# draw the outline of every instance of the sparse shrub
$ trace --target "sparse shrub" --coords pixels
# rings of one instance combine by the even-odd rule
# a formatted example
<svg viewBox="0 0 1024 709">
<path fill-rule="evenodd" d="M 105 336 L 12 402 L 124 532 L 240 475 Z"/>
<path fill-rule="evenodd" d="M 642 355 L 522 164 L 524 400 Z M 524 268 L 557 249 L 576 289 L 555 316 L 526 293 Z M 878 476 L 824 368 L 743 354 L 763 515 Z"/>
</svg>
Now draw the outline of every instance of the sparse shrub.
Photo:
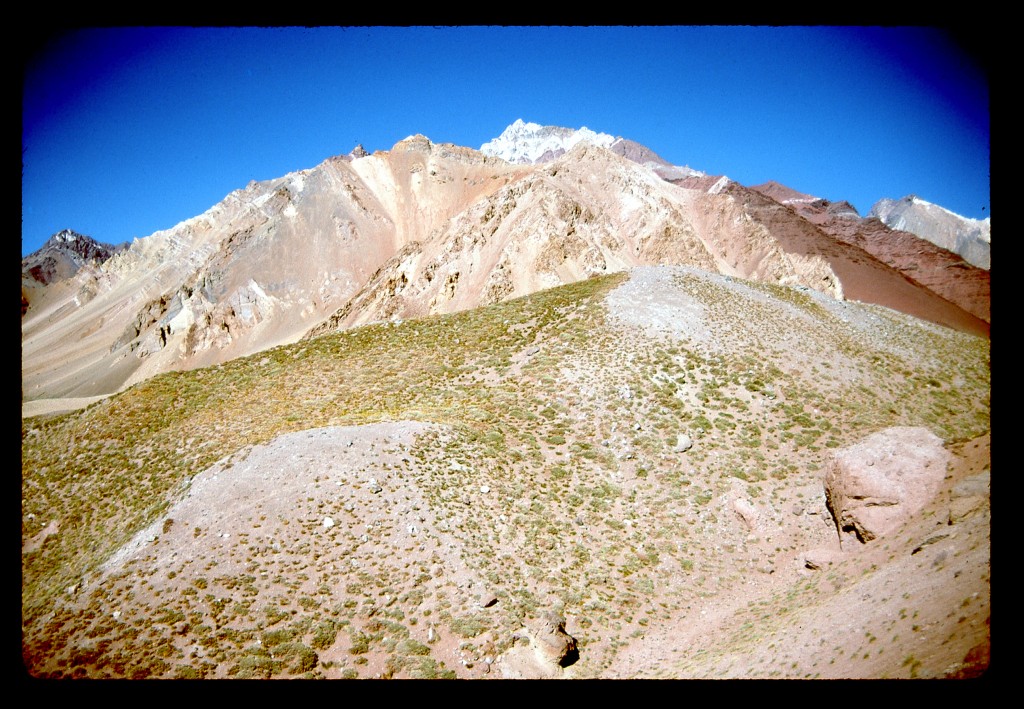
<svg viewBox="0 0 1024 709">
<path fill-rule="evenodd" d="M 200 679 L 204 676 L 199 671 L 192 667 L 187 665 L 178 665 L 175 671 L 175 679 Z"/>
<path fill-rule="evenodd" d="M 314 648 L 321 650 L 328 648 L 334 644 L 340 627 L 334 622 L 330 620 L 325 620 L 320 622 L 314 627 L 313 638 L 311 642 Z"/>
<path fill-rule="evenodd" d="M 293 629 L 286 628 L 264 632 L 261 639 L 264 647 L 270 648 L 291 641 L 296 635 Z"/>
<path fill-rule="evenodd" d="M 406 638 L 397 645 L 397 651 L 404 655 L 429 655 L 431 651 L 428 646 L 412 638 Z"/>
<path fill-rule="evenodd" d="M 241 679 L 269 679 L 281 669 L 281 664 L 273 660 L 267 651 L 261 648 L 250 648 L 237 664 L 228 669 L 228 675 L 237 677 Z"/>
<path fill-rule="evenodd" d="M 275 648 L 274 655 L 282 660 L 282 663 L 287 665 L 287 671 L 291 674 L 298 674 L 311 671 L 319 664 L 319 658 L 316 652 L 302 643 L 286 643 Z"/>
<path fill-rule="evenodd" d="M 489 626 L 478 617 L 471 616 L 451 618 L 450 627 L 452 632 L 462 637 L 469 638 L 475 637 L 488 629 Z"/>
<path fill-rule="evenodd" d="M 362 655 L 370 651 L 370 637 L 361 632 L 357 631 L 352 634 L 351 645 L 349 648 L 349 653 L 355 655 Z"/>
</svg>

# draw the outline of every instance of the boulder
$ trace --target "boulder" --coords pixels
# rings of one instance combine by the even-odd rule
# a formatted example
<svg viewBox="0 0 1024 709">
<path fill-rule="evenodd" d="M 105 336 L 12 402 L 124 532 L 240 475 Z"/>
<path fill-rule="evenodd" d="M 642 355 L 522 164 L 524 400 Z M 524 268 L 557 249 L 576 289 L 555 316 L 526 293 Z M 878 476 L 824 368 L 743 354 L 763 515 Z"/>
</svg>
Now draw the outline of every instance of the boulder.
<svg viewBox="0 0 1024 709">
<path fill-rule="evenodd" d="M 842 551 L 825 548 L 816 548 L 804 552 L 800 556 L 800 566 L 803 568 L 816 571 L 821 570 L 842 559 Z"/>
<path fill-rule="evenodd" d="M 836 452 L 827 465 L 824 480 L 826 502 L 834 519 L 842 541 L 844 534 L 853 533 L 863 544 L 892 531 L 918 512 L 938 494 L 943 483 L 950 455 L 943 446 L 943 441 L 926 429 L 918 427 L 894 427 L 871 435 L 862 442 Z"/>
<path fill-rule="evenodd" d="M 552 611 L 544 614 L 540 620 L 534 624 L 533 636 L 542 655 L 548 662 L 563 667 L 573 663 L 578 657 L 577 641 L 565 631 L 565 618 L 556 612 Z"/>
<path fill-rule="evenodd" d="M 732 503 L 732 508 L 750 531 L 756 530 L 759 515 L 755 507 L 745 498 L 735 498 Z"/>
<path fill-rule="evenodd" d="M 552 678 L 562 676 L 564 669 L 577 661 L 579 657 L 577 641 L 565 631 L 565 619 L 560 614 L 548 611 L 538 620 L 521 629 L 514 634 L 513 639 L 518 642 L 498 660 L 503 678 L 522 679 Z"/>
</svg>

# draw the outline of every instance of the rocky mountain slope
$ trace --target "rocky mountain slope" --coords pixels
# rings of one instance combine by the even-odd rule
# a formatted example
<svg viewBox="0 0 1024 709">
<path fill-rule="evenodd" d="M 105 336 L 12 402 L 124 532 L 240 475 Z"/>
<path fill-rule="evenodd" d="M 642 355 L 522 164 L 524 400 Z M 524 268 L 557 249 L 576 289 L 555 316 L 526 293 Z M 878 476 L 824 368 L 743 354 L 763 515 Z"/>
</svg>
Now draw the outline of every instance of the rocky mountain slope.
<svg viewBox="0 0 1024 709">
<path fill-rule="evenodd" d="M 488 192 L 495 190 L 517 174 L 515 167 L 456 146 L 433 146 L 425 139 L 409 139 L 388 153 L 354 159 L 350 156 L 334 158 L 313 169 L 250 185 L 233 193 L 206 212 L 171 229 L 134 242 L 127 250 L 95 269 L 83 271 L 45 299 L 23 320 L 24 388 L 26 397 L 83 396 L 109 392 L 159 372 L 221 362 L 299 337 L 353 297 L 384 262 L 412 242 L 426 239 L 432 230 Z"/>
<path fill-rule="evenodd" d="M 218 677 L 915 678 L 977 676 L 990 656 L 989 340 L 874 305 L 838 300 L 805 286 L 786 286 L 685 267 L 640 267 L 466 310 L 333 332 L 210 367 L 160 374 L 78 412 L 22 421 L 22 660 L 36 677 Z M 916 460 L 920 483 L 907 490 L 889 472 Z M 885 508 L 885 524 L 863 511 Z"/>
<path fill-rule="evenodd" d="M 899 272 L 904 278 L 920 285 L 986 322 L 990 322 L 990 275 L 987 268 L 980 268 L 967 262 L 958 253 L 923 239 L 919 235 L 887 226 L 876 217 L 861 218 L 854 207 L 847 202 L 833 202 L 801 193 L 774 182 L 770 182 L 750 188 L 787 206 L 797 214 L 837 240 L 857 247 Z"/>
<path fill-rule="evenodd" d="M 85 266 L 102 264 L 121 248 L 98 242 L 90 237 L 65 229 L 53 235 L 37 251 L 22 259 L 22 315 L 25 315 L 39 291 L 46 286 L 72 277 Z"/>
<path fill-rule="evenodd" d="M 956 288 L 935 289 L 926 278 L 909 281 L 892 260 L 879 259 L 854 240 L 843 240 L 774 201 L 728 180 L 673 166 L 638 144 L 587 131 L 542 127 L 519 121 L 484 148 L 525 164 L 414 136 L 372 156 L 359 151 L 277 179 L 248 185 L 199 216 L 134 243 L 105 262 L 91 265 L 39 293 L 22 322 L 23 398 L 88 397 L 109 393 L 162 372 L 216 364 L 307 336 L 377 321 L 453 312 L 513 298 L 544 288 L 641 265 L 677 264 L 770 283 L 800 284 L 829 294 L 881 304 L 969 332 L 988 333 L 985 304 L 947 299 Z"/>
<path fill-rule="evenodd" d="M 966 218 L 912 195 L 897 199 L 882 199 L 873 206 L 868 216 L 876 218 L 892 229 L 910 232 L 936 245 L 960 255 L 970 264 L 986 270 L 990 269 L 990 219 L 979 220 Z"/>
<path fill-rule="evenodd" d="M 312 168 L 238 189 L 205 213 L 38 287 L 22 319 L 23 399 L 79 398 L 22 421 L 22 659 L 30 676 L 50 678 L 536 678 L 919 678 L 976 676 L 988 666 L 990 651 L 990 366 L 987 271 L 880 221 L 772 183 L 754 188 L 669 164 L 641 145 L 603 135 L 517 122 L 487 148 L 517 161 L 412 135 L 384 153 L 356 150 Z"/>
</svg>

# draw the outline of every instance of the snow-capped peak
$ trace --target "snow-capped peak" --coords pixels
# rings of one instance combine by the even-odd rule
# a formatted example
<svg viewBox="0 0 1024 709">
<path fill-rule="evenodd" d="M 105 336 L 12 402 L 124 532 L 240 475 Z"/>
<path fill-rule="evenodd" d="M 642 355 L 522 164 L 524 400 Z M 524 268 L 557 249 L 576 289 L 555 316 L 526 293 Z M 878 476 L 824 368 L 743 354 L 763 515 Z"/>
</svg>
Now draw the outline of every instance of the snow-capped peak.
<svg viewBox="0 0 1024 709">
<path fill-rule="evenodd" d="M 990 217 L 981 220 L 963 216 L 944 207 L 927 201 L 920 198 L 915 195 L 910 195 L 910 200 L 913 204 L 921 206 L 925 208 L 932 208 L 940 210 L 967 223 L 975 225 L 990 224 Z"/>
<path fill-rule="evenodd" d="M 583 142 L 608 148 L 615 142 L 616 138 L 608 134 L 596 132 L 584 126 L 578 129 L 571 129 L 554 126 L 542 126 L 536 123 L 524 121 L 520 118 L 507 127 L 499 137 L 482 145 L 480 149 L 485 154 L 501 158 L 512 163 L 533 163 L 556 156 L 569 150 L 578 143 Z"/>
</svg>

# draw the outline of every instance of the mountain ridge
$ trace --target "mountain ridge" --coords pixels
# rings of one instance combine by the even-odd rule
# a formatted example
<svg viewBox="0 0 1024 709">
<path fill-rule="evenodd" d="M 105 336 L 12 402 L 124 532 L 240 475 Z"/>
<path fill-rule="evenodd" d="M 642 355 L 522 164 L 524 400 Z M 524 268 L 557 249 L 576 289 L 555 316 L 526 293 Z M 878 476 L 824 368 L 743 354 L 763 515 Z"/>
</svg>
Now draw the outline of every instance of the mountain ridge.
<svg viewBox="0 0 1024 709">
<path fill-rule="evenodd" d="M 862 298 L 974 332 L 987 333 L 987 281 L 965 296 L 944 284 L 965 279 L 948 268 L 936 279 L 911 279 L 899 261 L 860 256 L 864 241 L 843 240 L 803 218 L 792 218 L 727 178 L 672 166 L 642 146 L 603 134 L 567 129 L 556 131 L 519 121 L 502 134 L 544 134 L 531 144 L 536 163 L 513 164 L 484 152 L 412 136 L 370 156 L 358 149 L 310 168 L 238 189 L 202 214 L 135 242 L 112 258 L 46 289 L 30 303 L 23 319 L 23 385 L 27 399 L 104 394 L 168 369 L 205 366 L 335 328 L 473 307 L 606 272 L 659 263 L 687 264 L 740 277 L 809 286 L 837 296 Z M 551 138 L 573 142 L 567 151 L 551 158 L 552 144 Z"/>
<path fill-rule="evenodd" d="M 923 200 L 914 195 L 909 195 L 899 199 L 882 199 L 874 204 L 868 216 L 876 218 L 894 230 L 908 231 L 936 245 L 958 254 L 973 265 L 988 270 L 991 264 L 990 247 L 990 216 L 980 220 L 966 218 L 943 207 Z"/>
</svg>

